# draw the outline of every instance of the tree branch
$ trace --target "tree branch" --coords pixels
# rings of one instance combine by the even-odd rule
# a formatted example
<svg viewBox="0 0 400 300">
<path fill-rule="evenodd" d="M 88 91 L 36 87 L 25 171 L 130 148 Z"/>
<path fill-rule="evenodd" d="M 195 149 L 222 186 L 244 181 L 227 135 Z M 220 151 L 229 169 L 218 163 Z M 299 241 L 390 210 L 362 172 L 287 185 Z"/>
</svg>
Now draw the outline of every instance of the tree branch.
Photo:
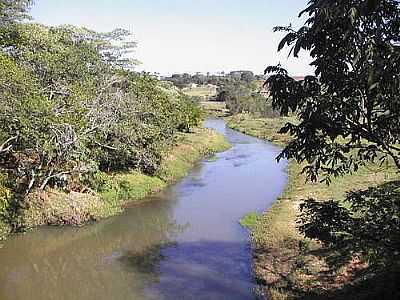
<svg viewBox="0 0 400 300">
<path fill-rule="evenodd" d="M 2 144 L 0 146 L 0 154 L 3 153 L 10 151 L 13 145 L 12 144 L 7 146 L 7 144 L 8 144 L 13 141 L 17 140 L 18 136 L 13 136 L 15 137 L 12 137 L 8 139 Z"/>
</svg>

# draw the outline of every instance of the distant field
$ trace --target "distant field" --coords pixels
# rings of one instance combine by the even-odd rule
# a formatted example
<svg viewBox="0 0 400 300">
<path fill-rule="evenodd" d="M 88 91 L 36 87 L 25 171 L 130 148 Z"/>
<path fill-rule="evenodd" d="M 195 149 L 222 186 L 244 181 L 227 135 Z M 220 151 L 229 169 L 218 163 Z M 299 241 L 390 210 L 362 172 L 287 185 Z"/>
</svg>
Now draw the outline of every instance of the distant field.
<svg viewBox="0 0 400 300">
<path fill-rule="evenodd" d="M 199 87 L 190 88 L 186 88 L 182 89 L 182 92 L 187 95 L 190 96 L 192 96 L 203 97 L 204 99 L 205 100 L 217 94 L 217 90 L 215 86 L 197 86 Z"/>
</svg>

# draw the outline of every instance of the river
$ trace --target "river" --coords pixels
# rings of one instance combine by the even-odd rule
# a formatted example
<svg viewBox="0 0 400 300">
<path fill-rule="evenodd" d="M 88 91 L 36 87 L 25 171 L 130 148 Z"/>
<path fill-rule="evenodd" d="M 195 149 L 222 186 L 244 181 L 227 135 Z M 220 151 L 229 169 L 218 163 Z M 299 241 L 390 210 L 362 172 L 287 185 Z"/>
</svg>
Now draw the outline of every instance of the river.
<svg viewBox="0 0 400 300">
<path fill-rule="evenodd" d="M 128 207 L 122 214 L 94 224 L 78 228 L 70 227 L 61 228 L 44 227 L 25 234 L 11 236 L 0 250 L 0 300 L 45 300 L 49 299 L 66 300 L 102 300 L 205 299 L 209 300 L 218 299 L 254 299 L 253 290 L 255 286 L 251 270 L 251 256 L 248 233 L 237 221 L 244 215 L 252 211 L 261 212 L 271 205 L 284 189 L 287 181 L 286 162 L 277 163 L 275 158 L 280 150 L 273 145 L 229 129 L 221 119 L 210 119 L 205 122 L 205 126 L 216 130 L 225 135 L 233 147 L 229 150 L 199 162 L 187 177 L 154 196 L 148 201 Z"/>
</svg>

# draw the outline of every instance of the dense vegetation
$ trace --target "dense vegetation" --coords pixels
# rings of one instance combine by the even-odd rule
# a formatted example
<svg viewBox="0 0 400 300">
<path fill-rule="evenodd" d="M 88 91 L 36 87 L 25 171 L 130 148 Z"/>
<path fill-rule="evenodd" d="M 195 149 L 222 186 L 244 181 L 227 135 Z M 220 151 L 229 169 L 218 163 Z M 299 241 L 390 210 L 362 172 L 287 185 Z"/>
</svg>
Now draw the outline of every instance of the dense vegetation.
<svg viewBox="0 0 400 300">
<path fill-rule="evenodd" d="M 70 26 L 52 27 L 23 22 L 32 1 L 18 1 L 0 0 L 0 204 L 0 216 L 4 222 L 22 205 L 26 196 L 37 190 L 43 190 L 49 187 L 61 189 L 68 192 L 99 188 L 103 182 L 105 173 L 134 169 L 146 174 L 154 174 L 159 168 L 162 151 L 176 133 L 188 131 L 200 121 L 200 110 L 188 97 L 148 76 L 136 74 L 133 70 L 136 61 L 129 58 L 135 46 L 128 31 L 120 29 L 107 33 L 98 33 L 87 29 Z"/>
<path fill-rule="evenodd" d="M 311 0 L 308 6 L 302 13 L 309 17 L 304 26 L 297 30 L 289 26 L 275 29 L 288 32 L 278 47 L 292 46 L 291 53 L 296 57 L 301 49 L 309 51 L 316 69 L 316 76 L 307 76 L 304 80 L 296 81 L 280 66 L 269 66 L 265 72 L 271 74 L 266 83 L 270 91 L 273 107 L 285 115 L 290 112 L 296 114 L 297 118 L 286 123 L 279 132 L 291 134 L 290 140 L 279 157 L 293 159 L 301 164 L 303 172 L 309 180 L 331 183 L 333 178 L 356 173 L 353 178 L 357 178 L 359 172 L 369 166 L 385 169 L 394 168 L 397 175 L 400 169 L 399 147 L 400 137 L 399 99 L 400 85 L 400 3 L 394 0 L 374 1 L 355 0 L 351 1 L 333 1 Z M 330 263 L 337 267 L 357 262 L 362 264 L 361 291 L 357 299 L 375 299 L 382 296 L 387 299 L 398 299 L 399 292 L 395 282 L 400 266 L 399 248 L 400 242 L 400 203 L 398 195 L 399 183 L 395 176 L 391 181 L 370 181 L 359 190 L 348 191 L 343 198 L 319 199 L 317 193 L 300 205 L 302 213 L 298 221 L 300 230 L 306 237 L 318 241 L 331 256 Z M 368 283 L 375 279 L 378 288 L 372 291 L 367 288 Z M 286 291 L 294 297 L 301 298 L 302 291 Z M 340 300 L 348 296 L 344 293 L 336 295 Z"/>
</svg>

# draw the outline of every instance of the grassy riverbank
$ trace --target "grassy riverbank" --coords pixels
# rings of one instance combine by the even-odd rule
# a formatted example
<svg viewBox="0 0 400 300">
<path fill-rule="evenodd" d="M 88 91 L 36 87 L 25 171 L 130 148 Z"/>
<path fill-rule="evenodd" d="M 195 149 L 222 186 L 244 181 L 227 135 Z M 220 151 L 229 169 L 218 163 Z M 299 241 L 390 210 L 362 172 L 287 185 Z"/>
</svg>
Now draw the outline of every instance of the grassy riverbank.
<svg viewBox="0 0 400 300">
<path fill-rule="evenodd" d="M 299 212 L 299 205 L 304 199 L 311 198 L 322 200 L 335 199 L 340 200 L 344 198 L 346 191 L 361 189 L 398 179 L 398 174 L 393 166 L 380 167 L 368 165 L 355 174 L 335 179 L 331 185 L 310 183 L 306 184 L 304 176 L 300 174 L 302 166 L 290 161 L 288 170 L 289 182 L 285 191 L 269 210 L 257 218 L 256 222 L 250 227 L 254 249 L 254 269 L 256 278 L 259 285 L 259 295 L 271 300 L 296 299 L 375 299 L 378 295 L 383 299 L 391 299 L 391 291 L 395 290 L 395 275 L 391 274 L 382 277 L 376 276 L 367 280 L 361 272 L 366 266 L 355 259 L 352 263 L 335 269 L 328 265 L 327 260 L 332 253 L 323 252 L 319 244 L 304 238 L 298 231 L 296 227 L 296 217 Z M 239 115 L 228 118 L 228 126 L 239 131 L 270 141 L 283 147 L 289 140 L 289 136 L 277 134 L 277 132 L 286 119 L 255 119 L 248 115 Z"/>
<path fill-rule="evenodd" d="M 194 163 L 207 155 L 225 150 L 230 146 L 223 136 L 211 130 L 203 128 L 195 128 L 192 133 L 179 134 L 175 136 L 174 143 L 163 152 L 162 163 L 155 176 L 148 176 L 134 170 L 129 172 L 113 174 L 100 173 L 94 185 L 98 185 L 96 191 L 74 192 L 66 193 L 60 190 L 50 189 L 43 192 L 34 192 L 24 201 L 25 205 L 11 221 L 0 223 L 0 236 L 5 237 L 13 227 L 19 229 L 36 227 L 42 225 L 81 225 L 85 223 L 114 215 L 122 211 L 124 205 L 128 202 L 141 201 L 147 196 L 164 188 L 169 184 L 185 176 L 192 167 Z"/>
</svg>

